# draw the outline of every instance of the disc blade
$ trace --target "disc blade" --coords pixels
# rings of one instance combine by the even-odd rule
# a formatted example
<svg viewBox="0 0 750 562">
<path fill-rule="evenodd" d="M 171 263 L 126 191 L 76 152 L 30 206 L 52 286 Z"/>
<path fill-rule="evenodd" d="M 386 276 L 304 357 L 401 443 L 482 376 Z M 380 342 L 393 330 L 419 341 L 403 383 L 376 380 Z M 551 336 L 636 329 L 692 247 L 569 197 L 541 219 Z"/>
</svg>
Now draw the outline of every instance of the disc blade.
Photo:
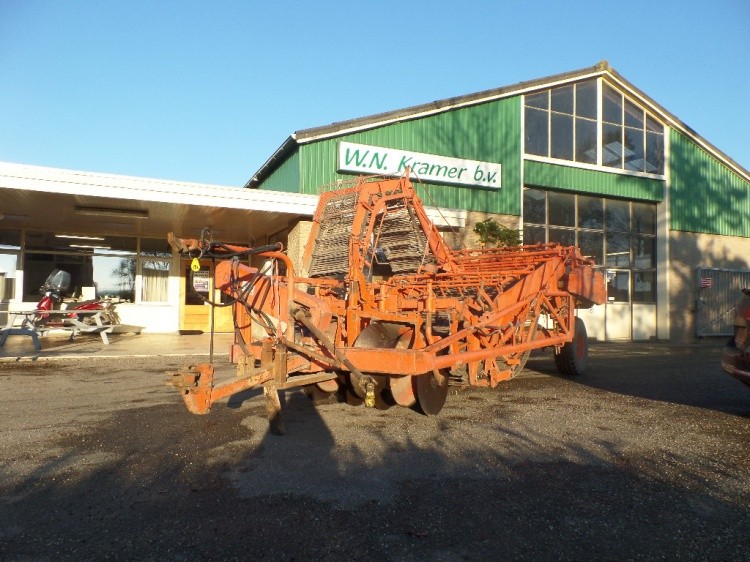
<svg viewBox="0 0 750 562">
<path fill-rule="evenodd" d="M 417 400 L 414 389 L 414 377 L 410 376 L 405 376 L 401 377 L 391 377 L 389 382 L 390 386 L 390 390 L 395 402 L 399 405 L 405 407 L 410 407 L 414 405 Z"/>
<path fill-rule="evenodd" d="M 419 406 L 423 413 L 427 415 L 437 415 L 444 405 L 447 397 L 448 389 L 448 377 L 441 374 L 428 373 L 416 377 L 416 395 Z"/>
</svg>

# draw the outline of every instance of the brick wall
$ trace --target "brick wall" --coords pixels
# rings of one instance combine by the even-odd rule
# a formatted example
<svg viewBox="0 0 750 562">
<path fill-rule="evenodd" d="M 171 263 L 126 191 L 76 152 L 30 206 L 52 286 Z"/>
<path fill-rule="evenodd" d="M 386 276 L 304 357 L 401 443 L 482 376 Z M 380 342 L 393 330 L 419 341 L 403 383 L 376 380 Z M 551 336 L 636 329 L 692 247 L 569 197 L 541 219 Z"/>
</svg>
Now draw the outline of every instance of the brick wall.
<svg viewBox="0 0 750 562">
<path fill-rule="evenodd" d="M 474 211 L 468 211 L 467 213 L 465 226 L 461 229 L 447 230 L 441 231 L 443 237 L 451 248 L 455 249 L 474 248 L 481 247 L 478 238 L 473 231 L 475 225 L 480 222 L 489 218 L 493 218 L 497 223 L 512 229 L 517 230 L 519 225 L 519 217 L 514 215 L 504 215 Z"/>
<path fill-rule="evenodd" d="M 750 238 L 711 235 L 672 231 L 670 237 L 669 293 L 670 297 L 670 342 L 683 342 L 694 341 L 696 337 L 695 319 L 696 315 L 696 301 L 698 294 L 696 267 L 706 267 L 741 270 L 750 268 Z"/>
</svg>

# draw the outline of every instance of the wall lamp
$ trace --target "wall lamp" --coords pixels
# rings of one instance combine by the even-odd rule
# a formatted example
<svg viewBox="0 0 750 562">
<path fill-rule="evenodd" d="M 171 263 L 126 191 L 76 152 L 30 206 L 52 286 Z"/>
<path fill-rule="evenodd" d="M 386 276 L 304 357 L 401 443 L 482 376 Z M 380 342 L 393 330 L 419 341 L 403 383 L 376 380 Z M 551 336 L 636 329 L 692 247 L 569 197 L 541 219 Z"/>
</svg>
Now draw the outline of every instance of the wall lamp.
<svg viewBox="0 0 750 562">
<path fill-rule="evenodd" d="M 81 206 L 75 206 L 74 209 L 76 213 L 82 215 L 97 216 L 116 217 L 127 218 L 144 219 L 148 218 L 149 214 L 148 210 L 130 209 Z"/>
</svg>

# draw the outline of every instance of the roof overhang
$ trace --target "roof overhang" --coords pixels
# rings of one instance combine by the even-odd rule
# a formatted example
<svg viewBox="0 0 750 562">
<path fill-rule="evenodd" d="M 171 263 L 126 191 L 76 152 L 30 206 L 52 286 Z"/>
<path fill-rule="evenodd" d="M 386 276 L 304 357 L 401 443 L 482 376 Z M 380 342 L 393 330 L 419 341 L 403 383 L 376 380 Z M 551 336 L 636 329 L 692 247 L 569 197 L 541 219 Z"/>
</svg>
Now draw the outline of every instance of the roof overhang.
<svg viewBox="0 0 750 562">
<path fill-rule="evenodd" d="M 183 237 L 195 237 L 208 225 L 221 240 L 244 244 L 261 243 L 265 237 L 280 232 L 301 219 L 309 220 L 316 209 L 318 197 L 314 195 L 281 192 L 69 170 L 0 162 L 0 229 L 27 229 L 86 234 L 126 235 L 165 238 L 169 231 Z M 438 226 L 462 227 L 465 223 L 466 212 L 458 210 L 429 208 L 427 213 Z"/>
<path fill-rule="evenodd" d="M 172 231 L 181 236 L 194 236 L 203 226 L 211 226 L 223 239 L 240 243 L 280 231 L 297 219 L 311 216 L 317 204 L 317 196 L 193 183 L 41 167 L 0 162 L 0 228 L 24 228 L 99 233 L 136 235 L 160 238 Z"/>
</svg>

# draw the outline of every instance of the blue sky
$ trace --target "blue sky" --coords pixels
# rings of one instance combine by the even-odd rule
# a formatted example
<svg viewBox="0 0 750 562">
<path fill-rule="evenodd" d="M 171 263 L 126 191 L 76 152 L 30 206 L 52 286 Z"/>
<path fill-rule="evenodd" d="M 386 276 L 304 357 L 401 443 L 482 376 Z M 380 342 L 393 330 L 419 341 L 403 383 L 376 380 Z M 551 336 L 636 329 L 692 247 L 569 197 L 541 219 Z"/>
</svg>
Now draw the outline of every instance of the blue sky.
<svg viewBox="0 0 750 562">
<path fill-rule="evenodd" d="M 293 131 L 588 67 L 605 58 L 622 75 L 746 168 L 750 170 L 750 0 L 681 1 L 451 1 L 211 1 L 84 1 L 0 0 L 0 161 L 228 185 L 242 185 Z"/>
</svg>

